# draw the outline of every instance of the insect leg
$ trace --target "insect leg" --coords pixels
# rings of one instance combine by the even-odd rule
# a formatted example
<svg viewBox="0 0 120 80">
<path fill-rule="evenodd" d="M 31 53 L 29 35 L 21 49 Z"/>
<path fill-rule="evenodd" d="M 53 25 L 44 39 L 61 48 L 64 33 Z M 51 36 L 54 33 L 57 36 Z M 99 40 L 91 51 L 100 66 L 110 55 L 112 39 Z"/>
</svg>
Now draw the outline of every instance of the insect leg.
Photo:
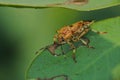
<svg viewBox="0 0 120 80">
<path fill-rule="evenodd" d="M 73 52 L 72 57 L 75 63 L 77 63 L 76 56 L 76 49 L 73 49 Z"/>
<path fill-rule="evenodd" d="M 85 38 L 81 38 L 80 41 L 82 41 L 82 42 L 86 47 L 94 49 L 94 47 L 89 45 L 90 41 L 89 39 Z"/>
<path fill-rule="evenodd" d="M 106 34 L 108 32 L 103 32 L 97 31 L 93 29 L 90 30 L 98 34 Z"/>
<path fill-rule="evenodd" d="M 76 49 L 73 43 L 68 41 L 67 43 L 68 43 L 73 51 L 72 56 L 74 62 L 76 63 L 77 62 L 76 57 Z"/>
<path fill-rule="evenodd" d="M 63 49 L 63 46 L 61 44 L 61 50 L 63 55 L 65 55 L 65 53 Z"/>
</svg>

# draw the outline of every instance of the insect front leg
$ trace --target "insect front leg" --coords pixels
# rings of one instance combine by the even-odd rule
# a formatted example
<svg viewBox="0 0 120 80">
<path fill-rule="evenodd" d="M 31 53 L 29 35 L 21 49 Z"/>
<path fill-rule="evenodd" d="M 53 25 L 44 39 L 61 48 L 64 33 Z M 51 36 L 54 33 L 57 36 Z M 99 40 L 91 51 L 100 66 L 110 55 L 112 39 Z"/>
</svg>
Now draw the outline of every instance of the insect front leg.
<svg viewBox="0 0 120 80">
<path fill-rule="evenodd" d="M 108 32 L 102 32 L 92 29 L 90 30 L 98 34 L 106 34 Z"/>
<path fill-rule="evenodd" d="M 76 57 L 76 49 L 73 43 L 69 41 L 66 43 L 68 43 L 73 51 L 72 56 L 74 62 L 76 63 L 77 62 Z"/>
<path fill-rule="evenodd" d="M 94 47 L 89 45 L 90 41 L 89 39 L 84 37 L 85 38 L 81 38 L 80 40 L 86 47 L 94 49 Z"/>
</svg>

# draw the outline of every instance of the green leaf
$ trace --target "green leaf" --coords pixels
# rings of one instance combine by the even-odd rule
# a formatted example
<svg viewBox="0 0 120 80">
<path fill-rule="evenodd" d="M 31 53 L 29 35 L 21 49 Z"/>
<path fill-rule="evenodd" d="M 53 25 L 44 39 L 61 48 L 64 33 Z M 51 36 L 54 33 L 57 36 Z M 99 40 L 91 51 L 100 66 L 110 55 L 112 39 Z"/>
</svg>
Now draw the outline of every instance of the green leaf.
<svg viewBox="0 0 120 80">
<path fill-rule="evenodd" d="M 23 1 L 19 0 L 0 0 L 0 6 L 9 7 L 24 8 L 40 8 L 55 7 L 60 7 L 72 9 L 83 11 L 87 11 L 92 10 L 100 9 L 109 7 L 116 6 L 120 4 L 120 0 L 90 0 L 84 4 L 84 2 L 81 2 L 81 4 L 83 3 L 84 5 L 74 4 L 75 3 L 67 4 L 63 4 L 67 1 L 65 0 L 21 0 Z M 58 4 L 59 5 L 54 5 L 54 4 Z M 69 3 L 69 0 L 68 1 Z"/>
<path fill-rule="evenodd" d="M 77 63 L 74 63 L 74 62 L 71 57 L 72 51 L 68 50 L 65 45 L 64 48 L 64 49 L 69 51 L 71 51 L 66 53 L 66 58 L 63 56 L 56 57 L 51 55 L 47 50 L 41 52 L 40 54 L 36 55 L 30 64 L 26 72 L 26 79 L 47 78 L 49 78 L 60 75 L 67 75 L 70 80 L 106 80 L 110 80 L 115 77 L 116 65 L 117 67 L 119 63 L 120 65 L 120 39 L 119 34 L 120 26 L 119 21 L 120 23 L 120 17 L 117 17 L 113 18 L 97 22 L 94 23 L 91 27 L 94 29 L 101 31 L 105 31 L 109 32 L 106 34 L 102 34 L 100 35 L 93 32 L 89 32 L 86 36 L 87 37 L 91 40 L 90 45 L 94 46 L 95 48 L 94 50 L 81 46 L 78 48 L 77 49 L 76 55 Z M 117 70 L 119 70 L 118 67 Z M 60 52 L 59 50 L 58 52 Z M 113 73 L 114 71 L 114 75 Z M 64 78 L 63 80 L 65 80 Z"/>
<path fill-rule="evenodd" d="M 119 64 L 113 69 L 112 73 L 113 77 L 114 80 L 120 80 L 120 64 Z"/>
</svg>

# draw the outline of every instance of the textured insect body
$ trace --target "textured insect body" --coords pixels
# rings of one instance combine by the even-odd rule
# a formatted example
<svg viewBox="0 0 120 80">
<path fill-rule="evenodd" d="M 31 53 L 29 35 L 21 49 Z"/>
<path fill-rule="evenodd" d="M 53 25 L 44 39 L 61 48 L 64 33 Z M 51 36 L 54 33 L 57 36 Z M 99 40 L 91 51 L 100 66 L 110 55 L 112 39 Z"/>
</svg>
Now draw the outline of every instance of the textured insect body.
<svg viewBox="0 0 120 80">
<path fill-rule="evenodd" d="M 92 20 L 92 22 L 86 21 L 87 22 L 81 21 L 78 22 L 72 25 L 68 26 L 66 26 L 57 31 L 57 33 L 54 38 L 54 42 L 57 42 L 58 44 L 62 44 L 66 43 L 79 41 L 83 35 L 84 36 L 90 29 L 89 25 L 90 26 L 93 22 Z"/>
</svg>

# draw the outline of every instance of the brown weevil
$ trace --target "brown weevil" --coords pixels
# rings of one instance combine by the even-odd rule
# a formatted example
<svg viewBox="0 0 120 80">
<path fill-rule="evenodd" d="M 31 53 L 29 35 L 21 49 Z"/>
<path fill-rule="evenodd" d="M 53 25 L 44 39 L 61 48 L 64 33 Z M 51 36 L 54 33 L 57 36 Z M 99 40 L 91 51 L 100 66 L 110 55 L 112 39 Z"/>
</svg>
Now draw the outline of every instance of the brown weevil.
<svg viewBox="0 0 120 80">
<path fill-rule="evenodd" d="M 86 47 L 94 49 L 95 48 L 89 45 L 90 40 L 84 37 L 86 36 L 83 36 L 89 32 L 89 31 L 93 31 L 99 34 L 104 34 L 107 32 L 101 32 L 91 29 L 90 25 L 94 23 L 94 21 L 80 21 L 78 22 L 77 22 L 71 25 L 65 26 L 58 30 L 56 35 L 54 37 L 54 41 L 52 45 L 49 45 L 45 47 L 40 49 L 40 50 L 43 49 L 47 49 L 52 55 L 56 56 L 60 56 L 62 54 L 56 54 L 55 51 L 60 45 L 63 54 L 64 56 L 64 53 L 62 45 L 67 44 L 68 44 L 73 51 L 72 57 L 75 63 L 77 62 L 75 54 L 76 52 L 76 48 L 74 44 L 74 43 L 79 41 L 83 44 L 85 45 L 83 46 L 87 46 Z M 37 53 L 39 52 L 38 50 Z"/>
</svg>

